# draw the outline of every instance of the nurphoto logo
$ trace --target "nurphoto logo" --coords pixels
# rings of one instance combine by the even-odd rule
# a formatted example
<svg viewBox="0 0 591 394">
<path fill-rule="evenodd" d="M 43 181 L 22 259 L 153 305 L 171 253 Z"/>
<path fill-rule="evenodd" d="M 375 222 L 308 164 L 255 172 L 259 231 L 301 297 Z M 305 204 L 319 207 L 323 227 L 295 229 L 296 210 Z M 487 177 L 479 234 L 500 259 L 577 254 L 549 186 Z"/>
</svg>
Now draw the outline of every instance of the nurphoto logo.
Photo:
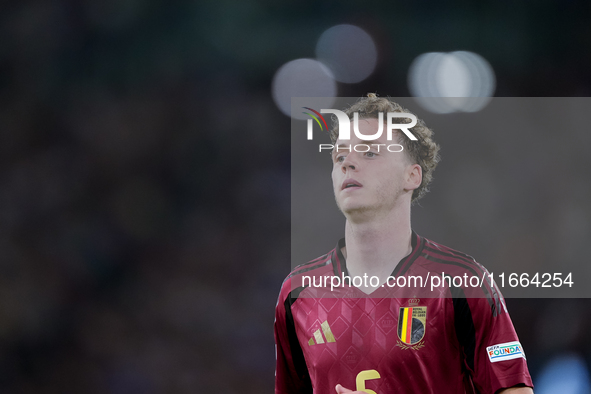
<svg viewBox="0 0 591 394">
<path fill-rule="evenodd" d="M 329 130 L 326 120 L 322 115 L 327 113 L 335 115 L 338 121 L 339 131 L 339 139 L 346 141 L 351 139 L 351 122 L 348 116 L 342 111 L 334 109 L 320 109 L 320 112 L 308 107 L 302 107 L 312 112 L 302 112 L 312 118 L 307 120 L 307 140 L 313 140 L 313 119 L 317 123 L 322 131 Z M 388 142 L 393 140 L 393 130 L 400 130 L 411 140 L 415 141 L 418 139 L 408 130 L 417 124 L 417 120 L 416 116 L 410 113 L 396 112 L 388 112 L 386 115 L 386 134 Z M 374 141 L 378 139 L 383 135 L 384 129 L 384 112 L 378 112 L 378 130 L 373 134 L 368 135 L 362 134 L 359 130 L 359 116 L 358 112 L 353 112 L 353 131 L 356 137 L 363 141 Z M 357 152 L 367 152 L 370 148 L 368 144 L 360 144 L 346 147 L 344 146 L 336 146 L 337 151 L 342 149 L 351 151 L 351 149 Z M 389 152 L 399 152 L 403 150 L 403 146 L 399 144 L 370 144 L 377 147 L 378 152 L 381 146 L 385 146 Z M 332 150 L 336 148 L 333 144 L 319 144 L 319 153 L 323 150 Z M 411 123 L 394 123 L 394 119 L 410 119 Z"/>
</svg>

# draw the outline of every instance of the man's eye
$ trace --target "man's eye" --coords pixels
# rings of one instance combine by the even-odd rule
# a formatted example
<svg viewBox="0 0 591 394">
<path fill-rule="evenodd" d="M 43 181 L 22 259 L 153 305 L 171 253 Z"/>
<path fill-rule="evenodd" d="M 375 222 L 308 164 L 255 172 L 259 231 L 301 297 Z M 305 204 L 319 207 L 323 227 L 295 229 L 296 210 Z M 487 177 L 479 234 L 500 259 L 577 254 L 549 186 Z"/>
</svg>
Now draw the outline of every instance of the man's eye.
<svg viewBox="0 0 591 394">
<path fill-rule="evenodd" d="M 366 156 L 369 157 L 374 157 L 377 155 L 373 152 L 366 152 Z"/>
<path fill-rule="evenodd" d="M 345 159 L 344 155 L 340 155 L 342 156 L 337 156 L 335 160 L 337 161 L 335 162 L 340 162 L 344 161 L 344 157 Z"/>
</svg>

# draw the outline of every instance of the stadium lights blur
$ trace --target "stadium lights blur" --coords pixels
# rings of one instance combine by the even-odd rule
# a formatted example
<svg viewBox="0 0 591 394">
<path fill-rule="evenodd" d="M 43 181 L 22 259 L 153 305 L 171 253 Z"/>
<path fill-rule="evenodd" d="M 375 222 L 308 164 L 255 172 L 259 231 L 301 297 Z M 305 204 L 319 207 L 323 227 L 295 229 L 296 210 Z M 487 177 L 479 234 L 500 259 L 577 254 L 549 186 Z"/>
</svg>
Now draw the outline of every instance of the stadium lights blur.
<svg viewBox="0 0 591 394">
<path fill-rule="evenodd" d="M 377 49 L 373 40 L 369 34 L 362 29 L 353 25 L 344 24 L 334 26 L 323 32 L 318 41 L 316 47 L 316 55 L 317 59 L 329 67 L 337 81 L 345 83 L 357 83 L 367 78 L 374 70 L 377 63 Z"/>
<path fill-rule="evenodd" d="M 329 109 L 334 102 L 337 91 L 337 85 L 331 71 L 323 64 L 317 60 L 304 58 L 290 61 L 279 68 L 275 74 L 272 83 L 272 93 L 274 101 L 278 108 L 285 114 L 294 118 L 301 119 L 305 119 L 306 115 L 298 112 L 291 115 L 291 97 L 321 97 L 326 98 L 325 102 L 319 102 L 315 104 Z"/>
<path fill-rule="evenodd" d="M 496 81 L 493 69 L 487 61 L 479 55 L 472 52 L 462 51 L 447 53 L 432 52 L 423 54 L 417 57 L 410 66 L 408 78 L 409 89 L 413 97 L 426 109 L 435 113 L 468 112 L 476 112 L 485 107 L 494 93 Z"/>
<path fill-rule="evenodd" d="M 316 45 L 316 55 L 318 60 L 305 58 L 293 60 L 280 67 L 274 76 L 272 84 L 272 96 L 277 107 L 286 115 L 298 119 L 306 119 L 306 115 L 299 113 L 291 114 L 291 97 L 323 97 L 327 99 L 315 102 L 316 107 L 330 108 L 333 103 L 338 89 L 337 82 L 348 83 L 357 83 L 367 78 L 374 70 L 377 63 L 377 48 L 371 36 L 362 29 L 356 26 L 343 24 L 331 27 L 322 33 Z"/>
<path fill-rule="evenodd" d="M 549 394 L 553 393 L 570 394 L 591 393 L 591 380 L 587 366 L 584 359 L 577 354 L 571 353 L 563 353 L 549 361 L 540 372 L 536 380 L 536 394 Z"/>
</svg>

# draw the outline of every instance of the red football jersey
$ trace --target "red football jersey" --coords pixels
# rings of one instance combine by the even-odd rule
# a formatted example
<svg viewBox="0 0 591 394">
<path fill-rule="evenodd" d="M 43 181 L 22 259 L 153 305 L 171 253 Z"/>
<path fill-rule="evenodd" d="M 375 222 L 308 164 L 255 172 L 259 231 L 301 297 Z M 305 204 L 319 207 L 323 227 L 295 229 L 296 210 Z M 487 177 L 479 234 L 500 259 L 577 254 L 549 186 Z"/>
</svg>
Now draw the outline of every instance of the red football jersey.
<svg viewBox="0 0 591 394">
<path fill-rule="evenodd" d="M 284 281 L 276 308 L 275 333 L 277 363 L 275 394 L 304 393 L 333 394 L 338 383 L 352 390 L 365 390 L 370 393 L 494 393 L 500 389 L 522 384 L 533 388 L 525 357 L 502 297 L 496 285 L 485 279 L 479 287 L 452 286 L 442 285 L 434 295 L 413 287 L 397 288 L 380 287 L 369 296 L 353 286 L 345 285 L 332 290 L 311 285 L 303 277 L 322 279 L 328 277 L 348 275 L 346 263 L 340 249 L 345 245 L 342 239 L 330 253 L 296 268 Z M 488 279 L 486 270 L 471 257 L 413 234 L 411 254 L 399 262 L 391 276 L 420 277 L 425 278 L 431 275 L 476 276 Z"/>
</svg>

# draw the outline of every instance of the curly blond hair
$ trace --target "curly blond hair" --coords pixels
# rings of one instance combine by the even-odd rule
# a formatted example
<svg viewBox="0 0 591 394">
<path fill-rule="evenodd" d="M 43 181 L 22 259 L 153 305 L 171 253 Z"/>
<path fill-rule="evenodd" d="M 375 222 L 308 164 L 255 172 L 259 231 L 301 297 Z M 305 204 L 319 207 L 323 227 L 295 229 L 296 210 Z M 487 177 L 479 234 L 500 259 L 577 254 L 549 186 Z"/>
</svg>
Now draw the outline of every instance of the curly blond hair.
<svg viewBox="0 0 591 394">
<path fill-rule="evenodd" d="M 433 173 L 440 160 L 439 152 L 440 148 L 433 139 L 433 131 L 427 127 L 423 120 L 417 118 L 417 124 L 409 130 L 417 137 L 417 142 L 404 137 L 403 133 L 397 133 L 398 137 L 398 142 L 403 146 L 405 151 L 413 164 L 419 164 L 422 169 L 422 180 L 420 186 L 413 191 L 412 198 L 413 203 L 420 199 L 429 191 L 428 186 L 431 182 L 433 178 Z M 368 93 L 367 97 L 362 97 L 354 104 L 344 111 L 350 119 L 353 119 L 353 113 L 357 112 L 360 119 L 364 119 L 373 118 L 378 119 L 378 113 L 398 112 L 413 113 L 388 98 L 381 98 L 373 93 Z M 330 137 L 334 145 L 338 137 L 338 121 L 334 116 L 330 133 Z M 410 119 L 404 119 L 403 123 L 410 123 Z"/>
</svg>

